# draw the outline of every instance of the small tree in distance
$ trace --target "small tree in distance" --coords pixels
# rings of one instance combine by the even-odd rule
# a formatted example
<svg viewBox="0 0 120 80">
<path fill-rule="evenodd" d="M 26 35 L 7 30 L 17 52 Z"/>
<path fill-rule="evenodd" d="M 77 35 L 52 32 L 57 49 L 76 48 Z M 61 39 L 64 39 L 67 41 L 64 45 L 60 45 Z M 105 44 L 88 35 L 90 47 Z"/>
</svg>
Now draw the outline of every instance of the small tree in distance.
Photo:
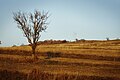
<svg viewBox="0 0 120 80">
<path fill-rule="evenodd" d="M 30 45 L 32 49 L 32 55 L 34 58 L 34 60 L 38 59 L 36 53 L 35 52 L 37 45 L 37 43 L 39 39 L 41 36 L 40 32 L 41 34 L 41 32 L 46 30 L 47 26 L 48 23 L 46 22 L 48 18 L 48 12 L 44 13 L 46 12 L 41 12 L 36 10 L 32 15 L 32 13 L 26 14 L 28 13 L 23 13 L 19 11 L 20 12 L 13 13 L 13 19 L 17 22 L 18 28 L 20 28 L 23 32 L 24 35 L 27 39 L 30 44 Z"/>
</svg>

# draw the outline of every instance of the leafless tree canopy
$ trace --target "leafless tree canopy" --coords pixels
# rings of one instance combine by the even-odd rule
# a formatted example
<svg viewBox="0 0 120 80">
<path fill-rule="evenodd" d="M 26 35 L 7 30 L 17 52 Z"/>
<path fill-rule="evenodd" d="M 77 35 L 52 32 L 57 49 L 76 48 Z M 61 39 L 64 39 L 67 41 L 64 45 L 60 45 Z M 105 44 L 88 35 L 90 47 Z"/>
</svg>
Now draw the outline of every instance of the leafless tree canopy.
<svg viewBox="0 0 120 80">
<path fill-rule="evenodd" d="M 19 28 L 22 29 L 23 33 L 24 32 L 25 37 L 27 37 L 29 43 L 32 44 L 36 43 L 39 39 L 41 35 L 40 36 L 40 32 L 44 31 L 45 29 L 46 31 L 47 26 L 47 22 L 46 22 L 48 18 L 48 12 L 46 13 L 42 12 L 42 13 L 38 11 L 35 11 L 34 14 L 30 13 L 29 14 L 20 12 L 14 13 L 13 12 L 14 18 L 13 16 L 14 19 L 17 23 Z"/>
<path fill-rule="evenodd" d="M 20 12 L 20 11 L 16 13 L 13 13 L 13 17 L 16 22 L 17 22 L 18 28 L 19 28 L 23 31 L 24 35 L 27 39 L 30 44 L 32 45 L 32 49 L 34 50 L 33 53 L 35 53 L 35 49 L 37 45 L 37 43 L 41 35 L 40 32 L 45 31 L 47 27 L 47 24 L 49 23 L 46 22 L 48 18 L 48 11 L 46 14 L 43 10 L 43 12 L 40 12 L 36 10 L 32 15 L 32 13 L 28 13 L 30 14 Z"/>
</svg>

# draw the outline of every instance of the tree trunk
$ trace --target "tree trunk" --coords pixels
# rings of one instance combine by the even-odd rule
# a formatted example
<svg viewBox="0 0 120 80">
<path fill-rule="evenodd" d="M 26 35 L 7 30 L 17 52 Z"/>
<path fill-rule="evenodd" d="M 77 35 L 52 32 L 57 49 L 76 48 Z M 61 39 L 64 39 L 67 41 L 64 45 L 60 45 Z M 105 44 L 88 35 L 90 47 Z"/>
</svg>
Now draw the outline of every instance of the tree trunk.
<svg viewBox="0 0 120 80">
<path fill-rule="evenodd" d="M 37 46 L 33 44 L 32 47 L 32 58 L 36 61 L 38 58 L 35 51 L 36 47 Z"/>
</svg>

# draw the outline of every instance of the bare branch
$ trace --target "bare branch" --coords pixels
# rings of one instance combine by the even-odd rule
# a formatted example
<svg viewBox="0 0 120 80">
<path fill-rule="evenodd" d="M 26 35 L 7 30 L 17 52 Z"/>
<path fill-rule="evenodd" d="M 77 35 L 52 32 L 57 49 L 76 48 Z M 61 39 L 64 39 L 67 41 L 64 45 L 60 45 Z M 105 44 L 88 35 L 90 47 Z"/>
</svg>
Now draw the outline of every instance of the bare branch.
<svg viewBox="0 0 120 80">
<path fill-rule="evenodd" d="M 47 28 L 48 23 L 47 22 L 48 16 L 48 12 L 46 13 L 43 11 L 42 13 L 36 10 L 33 14 L 31 12 L 29 15 L 25 13 L 20 12 L 20 11 L 16 13 L 13 13 L 13 18 L 17 23 L 18 28 L 20 28 L 23 32 L 23 33 L 27 39 L 30 44 L 31 44 L 32 52 L 33 52 L 32 55 L 33 53 L 35 58 L 36 58 L 35 53 L 35 51 L 37 44 L 38 41 L 41 36 L 40 32 L 41 34 L 41 32 L 46 30 Z"/>
<path fill-rule="evenodd" d="M 48 16 L 48 12 L 46 13 L 43 11 L 42 13 L 36 10 L 33 15 L 31 12 L 28 16 L 26 13 L 24 13 L 20 12 L 20 11 L 16 13 L 13 13 L 14 17 L 13 15 L 13 19 L 17 22 L 18 28 L 20 28 L 23 32 L 25 36 L 28 40 L 29 43 L 32 44 L 36 44 L 39 39 L 41 35 L 40 36 L 40 32 L 45 31 L 47 28 L 47 22 Z"/>
</svg>

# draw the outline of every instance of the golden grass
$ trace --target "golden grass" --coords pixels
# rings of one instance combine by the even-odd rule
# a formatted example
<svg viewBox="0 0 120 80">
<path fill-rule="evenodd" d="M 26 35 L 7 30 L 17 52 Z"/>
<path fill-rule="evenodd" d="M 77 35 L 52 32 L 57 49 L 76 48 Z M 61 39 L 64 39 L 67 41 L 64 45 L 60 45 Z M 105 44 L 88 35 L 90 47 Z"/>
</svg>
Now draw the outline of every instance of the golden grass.
<svg viewBox="0 0 120 80">
<path fill-rule="evenodd" d="M 39 60 L 35 62 L 34 63 L 31 57 L 31 50 L 30 46 L 26 46 L 10 47 L 0 47 L 0 71 L 4 72 L 4 70 L 8 70 L 10 74 L 14 74 L 15 76 L 15 72 L 12 73 L 12 71 L 17 71 L 21 73 L 19 75 L 23 74 L 27 76 L 22 77 L 22 79 L 35 80 L 81 80 L 79 79 L 86 80 L 102 80 L 100 79 L 107 80 L 119 80 L 120 78 L 120 41 L 84 41 L 86 42 L 71 43 L 55 44 L 39 45 L 36 50 L 37 53 L 39 57 Z M 47 52 L 56 53 L 60 53 L 60 55 L 59 57 L 55 57 L 48 59 L 45 58 L 47 57 L 46 54 Z M 0 77 L 1 79 L 1 75 Z"/>
</svg>

